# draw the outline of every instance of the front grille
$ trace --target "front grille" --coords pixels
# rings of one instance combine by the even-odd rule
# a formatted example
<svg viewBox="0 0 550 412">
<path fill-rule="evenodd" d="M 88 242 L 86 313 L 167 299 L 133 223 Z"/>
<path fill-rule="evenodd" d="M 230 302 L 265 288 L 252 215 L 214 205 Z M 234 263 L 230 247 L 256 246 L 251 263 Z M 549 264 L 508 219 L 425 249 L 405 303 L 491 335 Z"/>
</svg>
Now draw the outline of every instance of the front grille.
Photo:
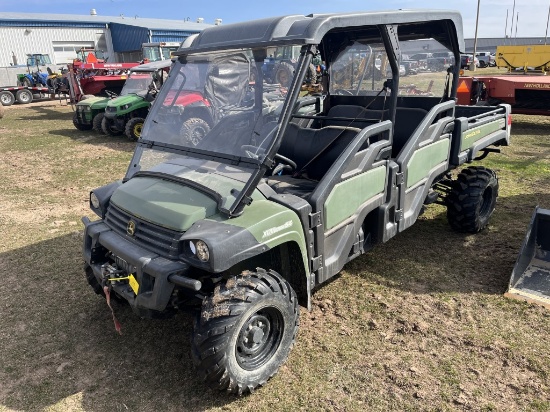
<svg viewBox="0 0 550 412">
<path fill-rule="evenodd" d="M 114 231 L 131 241 L 162 256 L 170 258 L 177 258 L 178 254 L 178 241 L 183 233 L 156 225 L 133 216 L 112 204 L 110 204 L 105 219 L 105 223 Z M 127 233 L 128 224 L 131 220 L 135 223 L 135 231 L 132 236 Z"/>
</svg>

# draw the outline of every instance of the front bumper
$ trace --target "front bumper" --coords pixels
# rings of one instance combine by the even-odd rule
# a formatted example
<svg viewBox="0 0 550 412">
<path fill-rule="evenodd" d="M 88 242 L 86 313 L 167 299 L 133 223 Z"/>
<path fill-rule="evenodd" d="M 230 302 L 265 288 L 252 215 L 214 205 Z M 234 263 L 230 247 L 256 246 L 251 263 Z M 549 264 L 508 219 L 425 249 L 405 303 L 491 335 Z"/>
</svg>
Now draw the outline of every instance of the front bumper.
<svg viewBox="0 0 550 412">
<path fill-rule="evenodd" d="M 129 241 L 111 229 L 101 220 L 92 222 L 87 218 L 83 218 L 84 228 L 83 256 L 86 262 L 92 269 L 95 276 L 100 285 L 104 286 L 106 282 L 104 265 L 109 264 L 111 260 L 108 252 L 123 260 L 130 268 L 126 274 L 132 273 L 140 285 L 137 296 L 127 282 L 109 282 L 116 293 L 128 301 L 132 307 L 139 310 L 144 309 L 162 312 L 167 309 L 176 285 L 197 292 L 202 286 L 200 281 L 184 276 L 189 272 L 190 266 L 182 262 L 170 260 L 137 245 Z"/>
<path fill-rule="evenodd" d="M 78 121 L 81 124 L 91 125 L 92 123 L 92 112 L 90 111 L 77 110 L 76 113 Z"/>
</svg>

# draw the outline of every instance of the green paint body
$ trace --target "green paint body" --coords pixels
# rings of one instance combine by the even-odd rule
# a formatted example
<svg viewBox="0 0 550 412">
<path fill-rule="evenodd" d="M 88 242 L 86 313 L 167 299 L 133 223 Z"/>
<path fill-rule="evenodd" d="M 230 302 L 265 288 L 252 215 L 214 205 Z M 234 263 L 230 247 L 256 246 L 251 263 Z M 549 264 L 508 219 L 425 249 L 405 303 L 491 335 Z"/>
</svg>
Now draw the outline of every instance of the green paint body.
<svg viewBox="0 0 550 412">
<path fill-rule="evenodd" d="M 430 175 L 430 170 L 443 162 L 447 162 L 449 158 L 450 140 L 448 139 L 442 139 L 419 149 L 413 153 L 406 167 L 407 175 L 406 187 L 409 188 L 415 185 L 425 178 Z"/>
<path fill-rule="evenodd" d="M 461 146 L 460 151 L 463 151 L 467 149 L 472 147 L 478 140 L 487 136 L 492 133 L 503 129 L 506 127 L 506 123 L 505 119 L 499 119 L 480 126 L 474 127 L 466 131 L 462 135 Z"/>
</svg>

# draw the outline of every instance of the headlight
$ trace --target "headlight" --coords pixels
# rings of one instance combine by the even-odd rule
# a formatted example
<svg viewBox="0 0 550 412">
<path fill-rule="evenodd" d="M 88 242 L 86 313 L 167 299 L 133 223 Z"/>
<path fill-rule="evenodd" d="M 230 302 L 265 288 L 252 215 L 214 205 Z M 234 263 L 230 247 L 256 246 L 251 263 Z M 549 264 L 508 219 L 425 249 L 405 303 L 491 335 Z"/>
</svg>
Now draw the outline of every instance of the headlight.
<svg viewBox="0 0 550 412">
<path fill-rule="evenodd" d="M 83 111 L 88 112 L 92 111 L 91 110 L 91 107 L 89 106 L 84 106 Z"/>
<path fill-rule="evenodd" d="M 207 262 L 209 259 L 209 250 L 207 245 L 204 241 L 200 240 L 196 240 L 198 241 L 190 241 L 189 243 L 189 247 L 192 253 L 196 255 L 199 260 L 203 262 Z"/>
<path fill-rule="evenodd" d="M 126 104 L 121 106 L 121 110 L 126 110 L 130 108 L 131 106 L 131 104 Z"/>
<path fill-rule="evenodd" d="M 90 195 L 90 202 L 93 207 L 93 208 L 98 209 L 100 208 L 100 203 L 98 198 L 94 192 L 91 192 Z"/>
</svg>

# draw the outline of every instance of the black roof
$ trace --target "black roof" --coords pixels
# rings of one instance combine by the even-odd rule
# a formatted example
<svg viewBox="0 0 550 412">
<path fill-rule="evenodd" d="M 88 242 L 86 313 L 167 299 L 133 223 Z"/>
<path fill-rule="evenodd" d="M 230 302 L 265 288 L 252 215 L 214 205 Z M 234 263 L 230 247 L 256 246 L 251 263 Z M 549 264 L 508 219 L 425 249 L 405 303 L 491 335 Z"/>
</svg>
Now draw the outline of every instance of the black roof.
<svg viewBox="0 0 550 412">
<path fill-rule="evenodd" d="M 422 22 L 437 22 L 446 21 L 455 26 L 459 49 L 464 50 L 464 44 L 461 15 L 458 11 L 438 10 L 394 10 L 390 11 L 364 12 L 331 14 L 293 15 L 269 18 L 207 28 L 196 36 L 185 52 L 207 51 L 220 49 L 250 47 L 261 47 L 267 45 L 302 44 L 319 44 L 328 31 L 340 28 L 344 29 L 354 27 Z"/>
</svg>

